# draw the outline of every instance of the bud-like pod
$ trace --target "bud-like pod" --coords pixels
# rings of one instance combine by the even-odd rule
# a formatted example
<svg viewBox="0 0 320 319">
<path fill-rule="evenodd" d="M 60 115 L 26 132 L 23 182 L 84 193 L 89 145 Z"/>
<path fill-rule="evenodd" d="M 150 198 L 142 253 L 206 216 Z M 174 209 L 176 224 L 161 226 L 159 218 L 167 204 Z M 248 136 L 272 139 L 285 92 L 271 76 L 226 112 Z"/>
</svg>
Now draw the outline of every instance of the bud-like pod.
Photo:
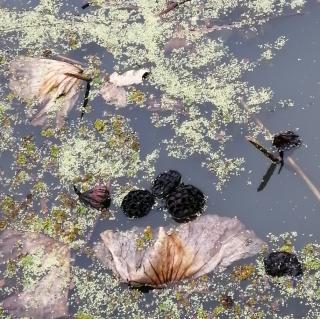
<svg viewBox="0 0 320 319">
<path fill-rule="evenodd" d="M 302 141 L 299 136 L 290 130 L 285 132 L 281 132 L 275 135 L 273 139 L 273 146 L 276 147 L 279 151 L 283 151 L 291 149 L 297 147 L 301 146 L 302 142 Z"/>
<path fill-rule="evenodd" d="M 97 185 L 93 188 L 87 191 L 82 193 L 74 185 L 74 189 L 76 193 L 79 197 L 80 202 L 84 204 L 86 206 L 91 207 L 97 209 L 102 209 L 107 208 L 110 206 L 111 200 L 109 191 L 107 186 L 99 184 L 100 185 Z"/>
</svg>

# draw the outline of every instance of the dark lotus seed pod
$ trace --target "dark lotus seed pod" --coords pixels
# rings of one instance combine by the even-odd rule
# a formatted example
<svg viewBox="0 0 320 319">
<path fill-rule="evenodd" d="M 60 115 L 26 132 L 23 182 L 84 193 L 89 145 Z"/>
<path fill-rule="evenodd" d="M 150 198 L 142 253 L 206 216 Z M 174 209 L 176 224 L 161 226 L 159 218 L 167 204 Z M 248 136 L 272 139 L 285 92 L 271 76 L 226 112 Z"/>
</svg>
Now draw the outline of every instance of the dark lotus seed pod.
<svg viewBox="0 0 320 319">
<path fill-rule="evenodd" d="M 264 265 L 266 273 L 271 276 L 276 277 L 286 276 L 287 275 L 296 277 L 303 274 L 302 267 L 296 255 L 291 253 L 285 252 L 271 252 L 268 256 L 264 258 Z"/>
<path fill-rule="evenodd" d="M 74 188 L 75 192 L 79 197 L 80 202 L 87 206 L 97 209 L 102 209 L 107 208 L 110 206 L 111 200 L 109 191 L 107 186 L 105 185 L 97 185 L 91 189 L 85 192 L 81 193 L 77 188 L 75 185 Z"/>
<path fill-rule="evenodd" d="M 281 132 L 275 135 L 273 139 L 273 146 L 277 148 L 279 151 L 283 151 L 291 149 L 297 147 L 301 146 L 302 142 L 302 141 L 299 136 L 290 130 L 285 132 Z"/>
<path fill-rule="evenodd" d="M 142 217 L 148 214 L 150 211 L 155 202 L 154 196 L 147 190 L 133 190 L 128 193 L 124 198 L 122 202 L 121 207 L 123 211 L 127 216 L 132 217 Z"/>
<path fill-rule="evenodd" d="M 171 192 L 180 184 L 181 178 L 181 174 L 178 172 L 174 170 L 169 170 L 169 171 L 162 173 L 156 177 L 156 178 L 153 182 L 153 184 L 151 190 L 154 196 L 155 196 L 159 198 L 164 198 L 168 196 L 170 192 Z"/>
<path fill-rule="evenodd" d="M 197 188 L 192 185 L 187 185 L 181 184 L 173 191 L 169 195 L 166 199 L 166 206 L 169 212 L 172 216 L 177 222 L 185 222 L 194 219 L 197 215 L 201 213 L 205 203 L 205 198 L 203 193 Z"/>
</svg>

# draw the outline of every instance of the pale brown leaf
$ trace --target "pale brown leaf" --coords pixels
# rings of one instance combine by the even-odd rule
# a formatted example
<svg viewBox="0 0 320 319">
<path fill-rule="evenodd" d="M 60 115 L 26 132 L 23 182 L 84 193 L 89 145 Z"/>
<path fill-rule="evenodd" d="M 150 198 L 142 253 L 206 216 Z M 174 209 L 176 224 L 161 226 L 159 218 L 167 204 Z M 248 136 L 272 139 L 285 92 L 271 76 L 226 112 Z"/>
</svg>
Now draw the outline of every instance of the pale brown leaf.
<svg viewBox="0 0 320 319">
<path fill-rule="evenodd" d="M 137 70 L 129 70 L 122 74 L 117 74 L 119 73 L 115 72 L 110 75 L 110 79 L 109 82 L 119 87 L 128 86 L 142 83 L 145 75 L 149 73 L 151 71 L 148 69 L 141 69 Z"/>
<path fill-rule="evenodd" d="M 127 104 L 127 93 L 123 87 L 118 87 L 111 83 L 107 82 L 101 89 L 100 93 L 107 103 L 113 104 L 114 105 L 118 107 L 125 107 Z"/>
<path fill-rule="evenodd" d="M 51 113 L 56 114 L 56 123 L 57 127 L 62 127 L 65 118 L 76 102 L 79 96 L 79 89 L 83 82 L 83 70 L 79 67 L 70 63 L 50 59 L 27 57 L 20 57 L 12 61 L 9 68 L 11 76 L 9 87 L 16 95 L 27 101 L 37 102 L 44 105 L 41 110 L 32 120 L 32 125 L 44 125 Z"/>
<path fill-rule="evenodd" d="M 36 319 L 59 318 L 68 315 L 68 307 L 67 302 L 70 278 L 70 251 L 67 246 L 41 234 L 31 233 L 23 233 L 8 229 L 3 232 L 0 237 L 0 263 L 6 262 L 10 259 L 13 260 L 20 256 L 33 253 L 39 249 L 43 249 L 44 253 L 42 263 L 50 263 L 50 259 L 58 261 L 52 264 L 47 271 L 39 281 L 29 287 L 25 287 L 21 292 L 8 297 L 2 301 L 1 306 L 11 314 L 15 318 L 19 318 L 26 317 Z"/>
<path fill-rule="evenodd" d="M 137 230 L 122 232 L 107 230 L 100 235 L 102 240 L 95 248 L 96 254 L 102 263 L 124 282 L 133 282 L 156 287 L 160 287 L 165 284 L 185 279 L 196 278 L 211 272 L 218 267 L 226 267 L 234 261 L 257 254 L 263 243 L 252 231 L 247 230 L 239 220 L 215 215 L 208 215 L 200 217 L 194 221 L 179 226 L 173 231 L 166 231 L 162 226 L 154 232 L 154 242 L 149 246 L 140 249 L 136 245 Z"/>
</svg>

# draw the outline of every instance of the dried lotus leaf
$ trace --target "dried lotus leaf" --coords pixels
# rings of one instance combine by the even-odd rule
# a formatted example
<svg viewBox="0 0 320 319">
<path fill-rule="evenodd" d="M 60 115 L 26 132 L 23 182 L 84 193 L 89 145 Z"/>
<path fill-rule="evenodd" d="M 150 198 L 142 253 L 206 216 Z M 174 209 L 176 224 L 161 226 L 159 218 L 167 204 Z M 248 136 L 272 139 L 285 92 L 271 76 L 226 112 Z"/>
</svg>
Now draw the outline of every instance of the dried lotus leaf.
<svg viewBox="0 0 320 319">
<path fill-rule="evenodd" d="M 200 217 L 194 221 L 178 226 L 174 231 L 166 230 L 162 227 L 155 231 L 153 244 L 138 250 L 135 244 L 137 230 L 122 232 L 106 231 L 101 234 L 102 241 L 95 246 L 96 254 L 100 261 L 124 282 L 133 282 L 155 287 L 160 287 L 168 283 L 175 282 L 185 279 L 193 279 L 211 272 L 218 267 L 226 267 L 236 260 L 252 256 L 258 253 L 263 243 L 252 231 L 247 230 L 239 220 L 215 215 L 208 215 Z"/>
<path fill-rule="evenodd" d="M 122 74 L 115 72 L 110 75 L 109 81 L 104 84 L 101 89 L 100 92 L 105 101 L 118 107 L 125 107 L 128 103 L 128 94 L 123 87 L 142 83 L 143 79 L 149 74 L 149 69 L 140 69 L 138 70 L 130 70 Z"/>
<path fill-rule="evenodd" d="M 79 96 L 79 90 L 83 82 L 86 78 L 82 75 L 83 71 L 80 67 L 70 63 L 50 59 L 27 57 L 20 57 L 11 62 L 9 68 L 11 76 L 9 87 L 16 95 L 26 100 L 35 100 L 39 103 L 44 104 L 43 108 L 40 111 L 32 120 L 32 124 L 36 126 L 45 124 L 51 111 L 56 113 L 56 124 L 59 129 L 62 126 L 65 118 L 76 102 Z"/>
<path fill-rule="evenodd" d="M 21 292 L 10 296 L 1 302 L 1 306 L 15 318 L 19 318 L 26 317 L 36 319 L 58 318 L 63 317 L 68 315 L 68 307 L 67 302 L 70 278 L 70 251 L 67 246 L 41 234 L 31 233 L 23 233 L 12 230 L 5 230 L 0 237 L 0 261 L 1 263 L 26 255 L 31 255 L 40 249 L 42 249 L 44 253 L 41 259 L 41 267 L 46 267 L 46 272 L 42 275 L 40 279 L 33 284 L 25 287 Z"/>
</svg>

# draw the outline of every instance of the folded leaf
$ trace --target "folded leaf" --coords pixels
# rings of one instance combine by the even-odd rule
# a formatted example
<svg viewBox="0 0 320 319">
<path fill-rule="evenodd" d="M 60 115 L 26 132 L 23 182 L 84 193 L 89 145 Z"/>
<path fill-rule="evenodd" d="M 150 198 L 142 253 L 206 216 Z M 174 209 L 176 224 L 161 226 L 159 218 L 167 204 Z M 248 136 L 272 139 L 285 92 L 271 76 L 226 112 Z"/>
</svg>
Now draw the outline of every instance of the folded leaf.
<svg viewBox="0 0 320 319">
<path fill-rule="evenodd" d="M 27 57 L 21 57 L 12 61 L 9 68 L 11 75 L 11 79 L 9 85 L 10 89 L 18 96 L 26 100 L 33 100 L 44 105 L 40 112 L 32 119 L 32 124 L 37 126 L 45 124 L 50 113 L 56 114 L 56 125 L 60 128 L 63 124 L 65 118 L 76 102 L 79 96 L 79 89 L 83 82 L 86 78 L 82 75 L 83 71 L 80 67 L 70 63 L 50 59 Z"/>
<path fill-rule="evenodd" d="M 127 93 L 123 87 L 118 87 L 111 83 L 107 82 L 101 89 L 100 93 L 107 103 L 113 104 L 114 105 L 118 107 L 125 107 L 127 104 Z"/>
<path fill-rule="evenodd" d="M 125 107 L 128 103 L 128 95 L 127 91 L 122 87 L 129 86 L 142 83 L 144 79 L 149 73 L 149 69 L 140 69 L 138 70 L 130 70 L 122 74 L 118 74 L 117 72 L 112 73 L 110 76 L 109 82 L 105 83 L 102 88 L 100 92 L 106 102 L 114 105 L 118 107 Z"/>
</svg>

